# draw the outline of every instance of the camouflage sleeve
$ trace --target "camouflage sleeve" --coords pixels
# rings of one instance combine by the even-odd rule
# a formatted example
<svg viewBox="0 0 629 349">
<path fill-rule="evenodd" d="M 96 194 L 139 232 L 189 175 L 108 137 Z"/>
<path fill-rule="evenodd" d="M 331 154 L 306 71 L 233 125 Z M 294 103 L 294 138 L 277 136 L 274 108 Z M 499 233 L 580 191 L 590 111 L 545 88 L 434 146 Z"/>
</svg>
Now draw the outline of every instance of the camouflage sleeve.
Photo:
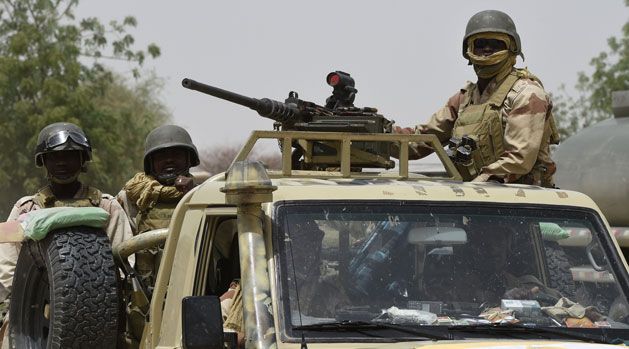
<svg viewBox="0 0 629 349">
<path fill-rule="evenodd" d="M 125 212 L 116 199 L 108 195 L 104 195 L 99 206 L 110 214 L 110 218 L 106 228 L 106 232 L 112 244 L 112 248 L 132 237 L 133 235 L 129 221 Z"/>
<path fill-rule="evenodd" d="M 33 196 L 25 196 L 18 200 L 13 207 L 6 221 L 16 220 L 20 215 L 31 211 L 40 208 L 33 202 Z"/>
<path fill-rule="evenodd" d="M 435 134 L 442 143 L 450 139 L 454 123 L 458 116 L 458 110 L 466 90 L 462 89 L 450 98 L 444 106 L 434 113 L 426 124 L 421 124 L 417 125 L 413 128 L 400 128 L 396 129 L 396 133 L 415 134 Z M 423 143 L 416 143 L 410 145 L 409 152 L 409 159 L 413 160 L 425 157 L 433 152 L 432 148 Z"/>
<path fill-rule="evenodd" d="M 503 111 L 503 118 L 506 120 L 504 134 L 505 151 L 497 161 L 485 167 L 479 177 L 496 177 L 501 178 L 508 182 L 512 182 L 531 171 L 537 159 L 545 129 L 546 121 L 550 103 L 548 95 L 539 84 L 530 80 L 519 80 L 523 82 L 520 87 L 511 91 L 507 96 Z"/>
<path fill-rule="evenodd" d="M 442 143 L 448 140 L 451 136 L 453 127 L 458 115 L 459 107 L 464 96 L 465 90 L 460 90 L 448 100 L 446 104 L 431 116 L 430 120 L 425 124 L 416 125 L 416 133 L 429 134 L 435 134 Z"/>
<path fill-rule="evenodd" d="M 17 219 L 22 212 L 20 211 L 22 211 L 18 205 L 17 204 L 11 208 L 13 209 L 11 210 L 7 219 L 7 221 L 10 221 L 17 220 Z"/>
<path fill-rule="evenodd" d="M 127 192 L 123 188 L 116 196 L 116 201 L 119 203 L 126 215 L 131 227 L 134 234 L 137 232 L 137 228 L 136 224 L 135 219 L 138 213 L 138 209 L 137 205 L 133 202 L 131 202 L 128 198 Z"/>
<path fill-rule="evenodd" d="M 0 302 L 4 301 L 10 296 L 13 277 L 21 245 L 20 243 L 4 243 L 0 245 Z M 16 220 L 20 214 L 25 213 L 38 208 L 32 201 L 32 197 L 24 197 L 17 202 L 12 209 L 7 220 L 7 221 Z"/>
</svg>

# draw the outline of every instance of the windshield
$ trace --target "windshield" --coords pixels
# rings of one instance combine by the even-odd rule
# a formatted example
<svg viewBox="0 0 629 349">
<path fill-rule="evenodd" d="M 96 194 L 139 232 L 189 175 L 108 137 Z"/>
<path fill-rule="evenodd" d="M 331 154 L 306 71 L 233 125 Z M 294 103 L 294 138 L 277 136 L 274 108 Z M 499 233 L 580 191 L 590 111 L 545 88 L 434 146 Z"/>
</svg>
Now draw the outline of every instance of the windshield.
<svg viewBox="0 0 629 349">
<path fill-rule="evenodd" d="M 493 324 L 527 326 L 618 330 L 624 335 L 629 323 L 629 306 L 627 302 L 627 275 L 608 235 L 603 234 L 603 226 L 593 213 L 571 209 L 546 207 L 519 209 L 504 207 L 453 206 L 434 204 L 363 202 L 324 202 L 316 203 L 293 202 L 276 204 L 275 254 L 279 261 L 278 280 L 284 308 L 284 329 L 289 337 L 299 337 L 301 333 L 292 328 L 316 329 L 316 325 L 347 323 L 389 324 L 445 330 L 454 326 L 485 326 Z M 308 336 L 339 338 L 332 325 Z M 360 337 L 364 330 L 350 335 Z M 395 336 L 401 333 L 386 332 Z"/>
</svg>

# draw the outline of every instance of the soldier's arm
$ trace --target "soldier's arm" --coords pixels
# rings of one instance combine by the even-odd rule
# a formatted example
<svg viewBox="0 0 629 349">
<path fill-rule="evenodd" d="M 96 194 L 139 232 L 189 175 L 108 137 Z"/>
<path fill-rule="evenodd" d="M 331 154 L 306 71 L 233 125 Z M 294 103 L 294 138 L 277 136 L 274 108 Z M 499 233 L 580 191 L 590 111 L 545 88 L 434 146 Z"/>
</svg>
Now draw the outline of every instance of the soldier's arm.
<svg viewBox="0 0 629 349">
<path fill-rule="evenodd" d="M 33 201 L 32 196 L 26 196 L 17 201 L 13 207 L 7 219 L 7 221 L 17 220 L 20 215 L 31 211 L 39 208 Z"/>
<path fill-rule="evenodd" d="M 448 141 L 451 136 L 453 125 L 458 116 L 458 111 L 466 89 L 462 89 L 450 98 L 444 106 L 434 113 L 426 124 L 420 124 L 412 128 L 397 128 L 396 133 L 413 134 L 435 134 L 442 143 Z M 409 159 L 420 159 L 432 153 L 433 149 L 425 144 L 421 143 L 416 143 L 409 146 Z"/>
<path fill-rule="evenodd" d="M 0 245 L 0 302 L 5 301 L 10 295 L 14 272 L 20 249 L 21 244 L 17 243 L 5 243 Z M 36 208 L 30 197 L 26 197 L 21 199 L 15 204 L 10 213 L 7 221 L 16 220 L 20 214 L 31 211 Z"/>
<path fill-rule="evenodd" d="M 524 80 L 523 87 L 509 94 L 505 102 L 506 120 L 504 135 L 505 151 L 497 161 L 485 167 L 479 177 L 496 177 L 502 179 L 506 182 L 513 182 L 531 171 L 537 159 L 545 129 L 546 119 L 550 104 L 548 95 L 539 84 L 530 80 Z"/>
<path fill-rule="evenodd" d="M 116 246 L 120 243 L 132 237 L 133 237 L 131 226 L 126 214 L 120 204 L 112 197 L 108 195 L 104 195 L 99 206 L 110 214 L 110 217 L 106 228 L 106 232 L 113 246 Z"/>
<path fill-rule="evenodd" d="M 136 224 L 135 219 L 138 213 L 138 209 L 137 205 L 129 200 L 126 190 L 122 189 L 116 196 L 116 200 L 120 205 L 125 213 L 130 224 L 132 230 L 134 234 L 137 232 L 137 228 Z"/>
</svg>

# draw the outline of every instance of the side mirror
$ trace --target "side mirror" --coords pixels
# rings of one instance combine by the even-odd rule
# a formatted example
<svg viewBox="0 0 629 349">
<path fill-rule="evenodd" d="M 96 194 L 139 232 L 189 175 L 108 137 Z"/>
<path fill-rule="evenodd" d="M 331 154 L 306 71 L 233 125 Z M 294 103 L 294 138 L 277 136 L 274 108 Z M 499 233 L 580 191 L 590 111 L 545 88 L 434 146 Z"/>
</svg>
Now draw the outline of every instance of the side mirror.
<svg viewBox="0 0 629 349">
<path fill-rule="evenodd" d="M 182 299 L 182 315 L 183 349 L 223 349 L 225 342 L 220 301 L 218 296 L 189 296 Z M 235 343 L 230 343 L 230 347 L 235 347 Z M 230 341 L 234 339 L 230 338 Z"/>
<path fill-rule="evenodd" d="M 427 245 L 459 245 L 467 243 L 467 236 L 466 231 L 460 228 L 452 227 L 419 227 L 411 230 L 408 235 L 408 241 L 410 244 Z"/>
</svg>

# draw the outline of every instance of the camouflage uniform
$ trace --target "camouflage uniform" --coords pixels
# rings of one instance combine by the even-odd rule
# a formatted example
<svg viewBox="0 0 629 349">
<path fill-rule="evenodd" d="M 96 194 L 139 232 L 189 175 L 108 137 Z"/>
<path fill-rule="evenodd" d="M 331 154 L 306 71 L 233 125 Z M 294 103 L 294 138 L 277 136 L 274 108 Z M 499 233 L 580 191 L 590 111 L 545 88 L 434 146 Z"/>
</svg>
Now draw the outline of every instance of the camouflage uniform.
<svg viewBox="0 0 629 349">
<path fill-rule="evenodd" d="M 83 203 L 86 201 L 93 206 L 97 206 L 105 210 L 110 214 L 109 221 L 105 230 L 113 246 L 114 246 L 133 236 L 128 220 L 121 207 L 111 195 L 103 194 L 91 187 L 83 185 L 71 201 L 79 204 L 77 206 L 88 206 Z M 0 244 L 0 300 L 7 299 L 11 291 L 13 276 L 21 244 L 17 243 Z M 47 195 L 43 201 L 37 200 L 38 195 L 22 197 L 14 206 L 7 220 L 15 220 L 22 214 L 45 207 L 75 206 L 71 203 L 56 200 L 53 196 Z M 39 192 L 39 194 L 49 190 L 47 186 Z"/>
<path fill-rule="evenodd" d="M 518 78 L 508 92 L 499 109 L 501 118 L 503 151 L 496 161 L 484 167 L 479 175 L 480 179 L 486 180 L 490 178 L 510 183 L 521 183 L 550 186 L 556 167 L 550 156 L 551 136 L 553 132 L 551 123 L 552 117 L 551 112 L 552 106 L 549 96 L 538 81 L 531 77 L 522 76 Z M 459 91 L 450 98 L 445 105 L 432 115 L 428 123 L 417 125 L 412 132 L 427 134 L 435 134 L 443 144 L 453 136 L 453 129 L 459 115 L 472 105 L 487 103 L 500 85 L 497 81 L 492 80 L 481 94 L 474 83 L 469 82 Z M 417 144 L 411 147 L 409 157 L 416 159 L 427 155 L 433 150 Z"/>
<path fill-rule="evenodd" d="M 164 200 L 159 199 L 144 209 L 140 209 L 136 203 L 129 199 L 127 191 L 123 189 L 117 194 L 117 200 L 120 205 L 129 219 L 133 231 L 133 235 L 137 235 L 149 231 L 168 227 L 175 208 L 182 195 L 178 199 Z M 155 282 L 156 274 L 161 258 L 161 248 L 154 248 L 152 249 L 140 251 L 135 253 L 136 262 L 135 267 L 144 285 L 152 288 Z"/>
<path fill-rule="evenodd" d="M 144 172 L 138 173 L 126 183 L 123 189 L 118 193 L 117 198 L 130 220 L 135 235 L 157 229 L 168 228 L 171 218 L 178 203 L 184 194 L 175 187 L 175 178 L 182 176 L 190 177 L 189 168 L 200 164 L 197 150 L 186 130 L 176 125 L 163 125 L 151 131 L 145 140 L 144 165 Z M 178 148 L 186 150 L 187 166 L 181 173 L 169 173 L 165 175 L 154 172 L 152 161 L 155 154 L 162 151 L 167 151 L 173 148 Z M 136 252 L 136 268 L 144 285 L 150 287 L 154 285 L 161 254 L 159 247 L 153 249 Z"/>
<path fill-rule="evenodd" d="M 435 134 L 443 144 L 453 138 L 465 138 L 463 143 L 453 142 L 456 146 L 451 156 L 464 181 L 480 181 L 496 180 L 501 182 L 530 184 L 550 187 L 554 186 L 552 178 L 556 168 L 550 157 L 550 144 L 558 144 L 558 136 L 551 111 L 552 104 L 539 79 L 526 70 L 514 68 L 518 54 L 524 59 L 519 35 L 512 19 L 504 11 L 486 10 L 473 15 L 468 22 L 462 44 L 462 55 L 474 69 L 479 79 L 477 84 L 469 82 L 432 116 L 428 123 L 416 126 L 413 132 Z M 413 144 L 409 152 L 410 158 L 420 158 L 433 151 L 423 144 Z M 412 133 L 412 128 L 396 130 L 403 133 Z"/>
<path fill-rule="evenodd" d="M 151 131 L 145 140 L 144 165 L 144 172 L 138 173 L 126 183 L 124 187 L 117 195 L 117 200 L 130 220 L 134 236 L 157 229 L 168 228 L 171 218 L 178 203 L 184 195 L 175 185 L 176 178 L 183 176 L 190 177 L 189 168 L 199 165 L 198 153 L 187 131 L 177 125 L 163 125 Z M 134 267 L 142 284 L 149 290 L 148 297 L 152 292 L 161 260 L 162 246 L 138 251 L 134 254 L 135 260 Z M 153 155 L 160 151 L 168 151 L 169 148 L 181 148 L 186 150 L 187 166 L 182 173 L 169 173 L 165 176 L 153 170 Z M 130 348 L 138 347 L 144 330 L 147 311 L 147 305 L 130 302 L 127 307 L 127 336 L 126 340 Z"/>
<path fill-rule="evenodd" d="M 136 203 L 129 199 L 127 191 L 123 189 L 116 196 L 117 200 L 127 215 L 135 236 L 136 235 L 149 231 L 164 228 L 168 228 L 171 218 L 177 205 L 183 194 L 177 198 L 172 198 L 168 199 L 160 198 L 146 209 L 140 209 Z"/>
<path fill-rule="evenodd" d="M 40 190 L 33 196 L 24 197 L 15 204 L 7 220 L 15 220 L 22 214 L 42 208 L 57 207 L 101 207 L 110 214 L 106 232 L 111 242 L 115 246 L 132 236 L 130 225 L 120 205 L 109 195 L 101 193 L 98 189 L 80 184 L 78 180 L 79 174 L 86 171 L 86 163 L 91 161 L 91 145 L 82 129 L 75 124 L 64 122 L 59 122 L 48 125 L 41 130 L 39 134 L 35 151 L 35 166 L 46 168 L 49 183 L 66 184 L 75 183 L 80 185 L 73 198 L 61 200 L 56 198 L 52 191 L 50 184 Z M 5 301 L 11 293 L 12 282 L 21 244 L 17 243 L 0 244 L 0 301 Z M 45 165 L 44 157 L 48 154 L 65 151 L 79 151 L 82 167 L 68 177 L 59 177 L 51 174 Z"/>
</svg>

